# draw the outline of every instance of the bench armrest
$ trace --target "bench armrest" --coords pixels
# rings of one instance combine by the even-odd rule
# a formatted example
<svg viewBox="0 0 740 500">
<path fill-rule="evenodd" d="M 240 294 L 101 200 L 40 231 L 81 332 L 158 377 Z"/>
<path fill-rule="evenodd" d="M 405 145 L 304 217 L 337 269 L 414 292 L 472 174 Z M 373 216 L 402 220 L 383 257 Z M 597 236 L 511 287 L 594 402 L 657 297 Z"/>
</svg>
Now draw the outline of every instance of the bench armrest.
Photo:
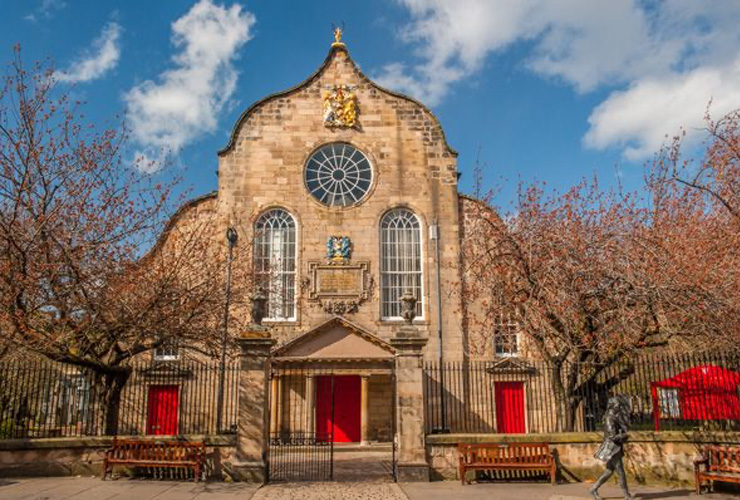
<svg viewBox="0 0 740 500">
<path fill-rule="evenodd" d="M 700 458 L 696 459 L 693 461 L 694 467 L 696 471 L 699 471 L 701 465 L 704 464 L 705 466 L 708 465 L 709 461 L 709 457 L 707 456 L 703 456 Z"/>
</svg>

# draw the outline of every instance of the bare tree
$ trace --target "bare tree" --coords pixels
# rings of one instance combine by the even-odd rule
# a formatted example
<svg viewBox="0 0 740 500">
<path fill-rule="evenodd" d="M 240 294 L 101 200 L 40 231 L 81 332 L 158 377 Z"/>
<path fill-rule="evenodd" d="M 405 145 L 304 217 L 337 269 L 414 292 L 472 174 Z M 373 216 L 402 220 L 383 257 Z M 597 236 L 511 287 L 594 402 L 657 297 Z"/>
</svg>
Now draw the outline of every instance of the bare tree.
<svg viewBox="0 0 740 500">
<path fill-rule="evenodd" d="M 113 129 L 99 130 L 84 123 L 79 105 L 55 87 L 51 65 L 43 62 L 29 71 L 23 65 L 18 48 L 0 88 L 0 322 L 13 345 L 55 360 L 94 371 L 107 408 L 105 432 L 116 433 L 121 392 L 132 371 L 128 361 L 145 352 L 173 342 L 213 353 L 223 310 L 223 276 L 225 257 L 222 229 L 215 211 L 191 206 L 183 210 L 165 227 L 173 184 L 159 185 L 124 160 L 125 132 Z M 242 281 L 235 280 L 235 296 L 243 298 Z M 237 266 L 247 278 L 248 266 Z"/>
<path fill-rule="evenodd" d="M 651 207 L 633 195 L 602 191 L 596 181 L 585 181 L 563 194 L 545 195 L 540 185 L 522 187 L 515 211 L 502 221 L 485 201 L 467 204 L 465 232 L 463 236 L 463 299 L 478 312 L 468 316 L 469 327 L 490 337 L 494 334 L 496 321 L 504 311 L 516 314 L 526 341 L 552 370 L 550 379 L 558 408 L 560 430 L 572 430 L 575 424 L 576 410 L 589 391 L 610 389 L 630 374 L 630 356 L 634 353 L 666 345 L 676 338 L 695 334 L 698 324 L 709 333 L 705 320 L 717 297 L 698 284 L 696 273 L 686 273 L 686 261 L 701 260 L 701 241 L 693 238 L 691 254 L 675 224 L 680 220 L 682 229 L 701 227 L 705 232 L 702 244 L 709 245 L 715 235 L 696 212 L 688 212 L 677 203 Z M 604 379 L 605 370 L 619 362 L 623 369 L 610 378 Z"/>
</svg>

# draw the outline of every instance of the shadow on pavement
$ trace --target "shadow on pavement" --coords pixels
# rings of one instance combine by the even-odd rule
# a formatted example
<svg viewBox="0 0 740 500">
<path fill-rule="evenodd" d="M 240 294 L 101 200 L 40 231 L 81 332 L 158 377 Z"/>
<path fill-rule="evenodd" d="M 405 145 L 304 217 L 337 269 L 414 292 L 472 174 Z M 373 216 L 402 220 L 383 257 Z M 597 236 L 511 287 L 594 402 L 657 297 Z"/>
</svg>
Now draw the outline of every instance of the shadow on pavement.
<svg viewBox="0 0 740 500">
<path fill-rule="evenodd" d="M 694 491 L 687 489 L 681 489 L 679 490 L 675 490 L 663 492 L 645 493 L 637 493 L 636 496 L 639 499 L 649 500 L 652 499 L 674 498 L 679 497 L 684 498 L 690 495 Z"/>
</svg>

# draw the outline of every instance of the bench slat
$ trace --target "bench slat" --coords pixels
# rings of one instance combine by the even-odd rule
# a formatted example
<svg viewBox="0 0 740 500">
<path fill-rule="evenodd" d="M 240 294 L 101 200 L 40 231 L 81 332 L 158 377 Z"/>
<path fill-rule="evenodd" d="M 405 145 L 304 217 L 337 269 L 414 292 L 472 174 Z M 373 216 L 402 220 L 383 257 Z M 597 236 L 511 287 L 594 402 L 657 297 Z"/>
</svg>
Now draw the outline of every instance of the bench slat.
<svg viewBox="0 0 740 500">
<path fill-rule="evenodd" d="M 716 480 L 739 483 L 740 481 L 740 447 L 733 446 L 711 445 L 706 445 L 703 449 L 703 453 L 704 459 L 695 461 L 695 471 L 696 493 L 701 494 L 702 486 L 705 480 L 713 483 Z M 701 470 L 701 465 L 704 465 L 705 470 Z"/>
<path fill-rule="evenodd" d="M 466 484 L 465 475 L 468 470 L 513 471 L 542 471 L 550 473 L 552 483 L 555 483 L 556 466 L 553 455 L 550 450 L 549 444 L 545 443 L 479 444 L 468 444 L 458 443 L 460 477 L 462 482 Z"/>
<path fill-rule="evenodd" d="M 193 468 L 195 480 L 199 480 L 205 457 L 206 450 L 205 443 L 200 442 L 162 441 L 155 441 L 114 438 L 112 447 L 106 451 L 104 461 L 103 480 L 113 465 L 123 465 L 157 467 L 172 467 Z"/>
</svg>

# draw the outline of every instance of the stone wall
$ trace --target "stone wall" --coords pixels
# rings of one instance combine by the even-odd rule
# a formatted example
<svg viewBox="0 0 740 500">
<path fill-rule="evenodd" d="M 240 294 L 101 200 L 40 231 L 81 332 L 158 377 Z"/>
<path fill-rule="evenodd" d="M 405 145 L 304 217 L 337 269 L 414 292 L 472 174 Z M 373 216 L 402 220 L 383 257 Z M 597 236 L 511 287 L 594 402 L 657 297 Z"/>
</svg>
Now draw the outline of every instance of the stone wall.
<svg viewBox="0 0 740 500">
<path fill-rule="evenodd" d="M 427 455 L 430 465 L 432 480 L 459 480 L 457 443 L 474 443 L 549 442 L 557 452 L 561 480 L 572 481 L 595 480 L 603 470 L 603 463 L 592 457 L 601 443 L 602 435 L 598 433 L 565 433 L 561 434 L 525 435 L 470 434 L 466 435 L 432 435 L 427 437 Z M 625 449 L 626 456 L 625 467 L 632 481 L 645 484 L 654 483 L 684 485 L 693 485 L 693 460 L 699 457 L 702 443 L 740 443 L 740 433 L 727 433 L 707 435 L 677 432 L 633 432 Z"/>
<path fill-rule="evenodd" d="M 375 375 L 370 377 L 369 383 L 368 394 L 369 398 L 368 405 L 369 410 L 368 414 L 369 420 L 368 436 L 370 441 L 381 442 L 388 442 L 392 441 L 392 410 L 393 410 L 391 378 L 387 375 Z"/>
<path fill-rule="evenodd" d="M 55 438 L 26 440 L 16 439 L 0 441 L 0 477 L 61 476 L 101 476 L 102 466 L 105 450 L 111 446 L 112 438 L 108 437 L 86 438 Z M 196 436 L 188 436 L 187 440 L 196 441 L 205 440 L 208 446 L 207 454 L 206 475 L 211 476 L 228 478 L 232 458 L 235 448 L 235 436 L 218 436 L 214 437 Z M 131 472 L 124 468 L 116 468 L 116 473 L 127 474 Z M 178 439 L 169 437 L 160 437 L 159 440 Z M 140 435 L 135 439 L 143 439 Z"/>
</svg>

